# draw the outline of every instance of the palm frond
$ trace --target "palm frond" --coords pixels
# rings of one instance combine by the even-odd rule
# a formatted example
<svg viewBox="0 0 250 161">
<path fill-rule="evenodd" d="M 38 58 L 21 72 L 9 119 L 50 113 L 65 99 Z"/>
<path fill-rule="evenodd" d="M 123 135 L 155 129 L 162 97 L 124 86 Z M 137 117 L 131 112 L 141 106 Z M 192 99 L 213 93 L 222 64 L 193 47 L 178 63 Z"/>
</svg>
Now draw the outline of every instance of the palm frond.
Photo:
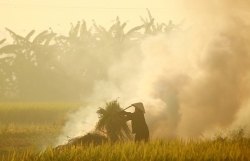
<svg viewBox="0 0 250 161">
<path fill-rule="evenodd" d="M 74 31 L 74 27 L 73 23 L 69 24 L 71 25 L 71 28 L 69 32 L 69 36 L 72 36 Z"/>
<path fill-rule="evenodd" d="M 85 20 L 83 20 L 80 28 L 80 37 L 82 37 L 86 36 L 87 33 L 88 35 L 87 26 Z"/>
<path fill-rule="evenodd" d="M 54 33 L 49 33 L 51 34 L 47 34 L 44 38 L 45 40 L 45 44 L 43 45 L 49 45 L 49 44 L 53 38 L 58 34 Z"/>
<path fill-rule="evenodd" d="M 16 50 L 23 49 L 23 46 L 19 45 L 7 45 L 1 48 L 0 49 L 0 53 L 7 53 L 5 54 L 10 53 L 15 53 L 18 51 Z"/>
<path fill-rule="evenodd" d="M 24 45 L 25 44 L 28 42 L 25 38 L 17 34 L 11 30 L 7 28 L 5 28 L 10 34 L 10 35 L 14 40 L 14 44 Z"/>
<path fill-rule="evenodd" d="M 144 27 L 144 25 L 140 25 L 140 26 L 135 27 L 129 30 L 126 34 L 127 35 L 129 35 L 136 31 L 137 31 Z"/>
<path fill-rule="evenodd" d="M 120 28 L 120 30 L 123 30 L 127 24 L 126 22 L 122 24 Z"/>
<path fill-rule="evenodd" d="M 27 40 L 29 40 L 31 36 L 35 33 L 35 30 L 33 30 L 24 38 Z"/>
<path fill-rule="evenodd" d="M 150 21 L 153 19 L 151 14 L 149 10 L 150 9 L 147 9 L 148 13 L 148 14 Z"/>
<path fill-rule="evenodd" d="M 7 39 L 3 39 L 0 41 L 0 45 L 4 43 L 6 40 Z"/>
<path fill-rule="evenodd" d="M 43 37 L 48 33 L 48 30 L 46 30 L 37 35 L 35 39 L 34 39 L 32 43 L 37 44 L 39 44 L 44 41 Z"/>
<path fill-rule="evenodd" d="M 77 24 L 74 28 L 73 24 L 71 24 L 71 29 L 69 33 L 69 36 L 72 37 L 77 37 L 80 29 L 80 22 L 79 20 Z"/>
</svg>

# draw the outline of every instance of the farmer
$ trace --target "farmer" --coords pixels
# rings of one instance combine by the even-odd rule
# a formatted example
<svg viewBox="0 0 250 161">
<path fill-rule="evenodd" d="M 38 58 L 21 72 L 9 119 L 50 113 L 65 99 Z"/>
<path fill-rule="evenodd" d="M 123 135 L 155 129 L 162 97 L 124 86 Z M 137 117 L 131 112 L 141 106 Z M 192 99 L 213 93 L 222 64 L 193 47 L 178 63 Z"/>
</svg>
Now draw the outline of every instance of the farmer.
<svg viewBox="0 0 250 161">
<path fill-rule="evenodd" d="M 135 107 L 135 109 L 134 113 L 123 111 L 121 112 L 126 116 L 127 120 L 131 120 L 132 128 L 132 134 L 135 134 L 135 142 L 143 141 L 147 142 L 149 139 L 149 132 L 148 127 L 145 120 L 144 115 L 145 111 L 144 107 L 142 103 L 133 103 L 135 104 L 130 105 Z"/>
</svg>

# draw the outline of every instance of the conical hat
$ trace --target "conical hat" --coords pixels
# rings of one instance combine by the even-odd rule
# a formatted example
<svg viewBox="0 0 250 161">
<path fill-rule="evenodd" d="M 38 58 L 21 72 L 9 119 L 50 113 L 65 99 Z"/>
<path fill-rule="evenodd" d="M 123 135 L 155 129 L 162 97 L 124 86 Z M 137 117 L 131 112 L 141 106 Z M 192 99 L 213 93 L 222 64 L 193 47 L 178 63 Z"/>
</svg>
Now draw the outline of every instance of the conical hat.
<svg viewBox="0 0 250 161">
<path fill-rule="evenodd" d="M 141 111 L 145 113 L 145 110 L 143 105 L 140 101 L 139 103 L 135 103 L 131 105 L 135 107 L 136 107 L 141 110 Z"/>
</svg>

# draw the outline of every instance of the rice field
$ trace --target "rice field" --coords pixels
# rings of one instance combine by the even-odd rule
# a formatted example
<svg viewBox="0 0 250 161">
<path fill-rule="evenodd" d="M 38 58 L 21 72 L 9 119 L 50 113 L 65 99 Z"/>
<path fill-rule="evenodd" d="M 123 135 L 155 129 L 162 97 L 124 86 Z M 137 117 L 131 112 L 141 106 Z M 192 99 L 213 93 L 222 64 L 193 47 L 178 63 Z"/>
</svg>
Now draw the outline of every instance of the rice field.
<svg viewBox="0 0 250 161">
<path fill-rule="evenodd" d="M 41 150 L 46 145 L 51 145 L 60 132 L 64 124 L 67 119 L 67 115 L 77 109 L 82 104 L 78 103 L 0 103 L 0 157 L 9 153 L 18 153 L 23 152 L 29 149 L 35 150 L 33 149 Z"/>
<path fill-rule="evenodd" d="M 72 112 L 78 108 L 83 104 L 79 103 L 0 103 L 0 125 L 13 124 L 11 123 L 18 124 L 37 124 L 52 123 L 56 124 L 60 122 L 60 121 L 64 122 L 69 112 Z"/>
<path fill-rule="evenodd" d="M 169 160 L 184 161 L 193 160 L 197 161 L 210 160 L 226 161 L 230 160 L 241 161 L 250 160 L 250 139 L 243 137 L 243 131 L 237 131 L 232 135 L 223 138 L 217 135 L 217 138 L 201 139 L 191 139 L 185 140 L 181 139 L 163 140 L 151 140 L 148 144 L 142 143 L 126 142 L 113 144 L 109 143 L 105 143 L 101 145 L 95 146 L 93 144 L 89 146 L 67 146 L 57 149 L 47 145 L 51 145 L 60 132 L 67 118 L 67 114 L 77 109 L 81 104 L 61 103 L 46 103 L 42 104 L 38 103 L 33 103 L 29 104 L 23 103 L 0 103 L 0 161 L 72 161 L 89 161 L 94 160 L 105 161 L 109 160 L 114 161 L 135 161 L 156 161 Z"/>
<path fill-rule="evenodd" d="M 130 142 L 113 144 L 104 144 L 99 146 L 95 146 L 91 145 L 87 147 L 77 146 L 79 147 L 66 147 L 60 150 L 49 148 L 45 151 L 40 153 L 35 150 L 28 150 L 22 153 L 16 153 L 5 156 L 2 160 L 21 161 L 19 160 L 32 161 L 72 161 L 89 161 L 94 160 L 105 161 L 109 160 L 110 161 L 135 161 L 160 161 L 164 160 L 179 161 L 185 161 L 194 160 L 200 161 L 209 160 L 228 161 L 232 160 L 239 161 L 245 161 L 250 159 L 249 141 L 246 140 L 242 141 L 227 141 L 223 142 L 219 141 L 213 141 L 191 140 L 186 141 L 179 139 L 175 140 L 156 140 L 146 144 L 142 143 L 136 143 Z"/>
</svg>

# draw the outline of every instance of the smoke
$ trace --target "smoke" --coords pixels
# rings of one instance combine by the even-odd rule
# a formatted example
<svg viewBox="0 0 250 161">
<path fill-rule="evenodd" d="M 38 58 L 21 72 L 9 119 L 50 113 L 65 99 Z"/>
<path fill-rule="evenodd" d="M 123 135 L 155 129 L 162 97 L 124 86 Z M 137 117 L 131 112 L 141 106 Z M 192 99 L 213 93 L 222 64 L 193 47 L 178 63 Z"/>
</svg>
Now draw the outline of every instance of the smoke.
<svg viewBox="0 0 250 161">
<path fill-rule="evenodd" d="M 55 144 L 56 146 L 67 142 L 71 139 L 75 137 L 77 137 L 92 131 L 94 130 L 95 122 L 97 122 L 98 121 L 94 114 L 96 113 L 97 108 L 89 106 L 85 107 L 80 107 L 76 112 L 69 115 L 68 120 L 65 125 L 62 131 L 62 133 L 56 140 Z M 91 124 L 92 122 L 93 124 L 93 125 Z"/>
<path fill-rule="evenodd" d="M 249 53 L 249 46 L 248 48 L 250 30 L 249 25 L 249 13 L 250 3 L 247 1 L 241 1 L 237 2 L 231 1 L 212 1 L 208 2 L 204 1 L 195 1 L 196 7 L 200 9 L 198 14 L 189 4 L 189 6 L 192 11 L 189 10 L 190 15 L 196 22 L 200 22 L 194 27 L 201 36 L 195 35 L 199 38 L 200 44 L 203 46 L 197 50 L 197 72 L 192 75 L 192 80 L 189 85 L 185 87 L 180 95 L 182 106 L 181 111 L 182 115 L 182 119 L 178 128 L 180 135 L 197 136 L 201 133 L 205 133 L 213 130 L 216 128 L 228 129 L 226 128 L 234 128 L 235 122 L 239 122 L 243 117 L 248 117 L 240 114 L 239 110 L 247 112 L 248 111 L 246 105 L 249 99 Z M 248 129 L 247 122 L 242 122 L 237 125 L 244 126 Z M 197 44 L 194 40 L 193 45 Z"/>
<path fill-rule="evenodd" d="M 126 52 L 120 60 L 112 63 L 108 69 L 108 74 L 107 78 L 95 82 L 93 88 L 92 93 L 88 97 L 84 97 L 84 101 L 90 104 L 94 104 L 98 103 L 103 106 L 107 101 L 119 98 L 119 101 L 122 107 L 126 107 L 131 104 L 139 101 L 144 103 L 146 111 L 145 117 L 150 130 L 150 138 L 195 137 L 211 133 L 216 129 L 227 129 L 242 126 L 246 127 L 246 132 L 250 134 L 249 118 L 249 94 L 250 90 L 249 86 L 250 48 L 250 27 L 249 21 L 250 15 L 249 11 L 250 7 L 250 2 L 241 0 L 236 2 L 231 0 L 213 1 L 198 0 L 194 1 L 185 0 L 182 4 L 184 9 L 183 13 L 188 20 L 190 27 L 180 32 L 176 32 L 166 35 L 161 34 L 148 37 L 142 42 L 139 47 Z M 87 120 L 91 118 L 90 122 L 96 121 L 97 117 L 94 110 L 90 108 L 83 108 L 73 115 L 66 126 L 70 125 L 71 130 L 66 128 L 65 133 L 72 132 L 79 135 L 79 130 L 83 130 L 86 126 L 77 126 L 82 119 Z"/>
</svg>

